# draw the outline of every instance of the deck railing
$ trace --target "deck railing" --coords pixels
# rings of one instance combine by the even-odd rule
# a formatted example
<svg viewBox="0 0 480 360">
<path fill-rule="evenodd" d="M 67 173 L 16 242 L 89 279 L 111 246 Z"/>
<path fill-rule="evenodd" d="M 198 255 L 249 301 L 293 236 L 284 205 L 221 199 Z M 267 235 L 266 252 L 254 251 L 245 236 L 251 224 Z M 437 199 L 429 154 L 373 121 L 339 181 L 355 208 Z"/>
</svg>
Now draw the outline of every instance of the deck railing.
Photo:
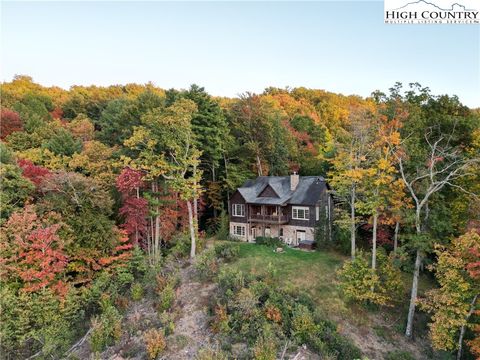
<svg viewBox="0 0 480 360">
<path fill-rule="evenodd" d="M 250 214 L 249 219 L 255 221 L 259 221 L 272 222 L 277 222 L 281 223 L 288 222 L 288 217 L 285 215 L 275 215 L 255 214 Z"/>
</svg>

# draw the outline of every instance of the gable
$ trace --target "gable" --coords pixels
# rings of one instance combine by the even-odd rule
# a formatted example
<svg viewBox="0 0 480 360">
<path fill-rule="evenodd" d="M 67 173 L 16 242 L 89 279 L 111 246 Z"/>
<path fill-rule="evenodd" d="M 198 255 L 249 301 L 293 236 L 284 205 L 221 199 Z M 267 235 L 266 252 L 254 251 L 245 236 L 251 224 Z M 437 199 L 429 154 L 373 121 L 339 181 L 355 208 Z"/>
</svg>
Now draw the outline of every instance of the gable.
<svg viewBox="0 0 480 360">
<path fill-rule="evenodd" d="M 272 187 L 268 184 L 258 195 L 258 197 L 274 197 L 278 198 L 279 197 L 278 195 Z"/>
</svg>

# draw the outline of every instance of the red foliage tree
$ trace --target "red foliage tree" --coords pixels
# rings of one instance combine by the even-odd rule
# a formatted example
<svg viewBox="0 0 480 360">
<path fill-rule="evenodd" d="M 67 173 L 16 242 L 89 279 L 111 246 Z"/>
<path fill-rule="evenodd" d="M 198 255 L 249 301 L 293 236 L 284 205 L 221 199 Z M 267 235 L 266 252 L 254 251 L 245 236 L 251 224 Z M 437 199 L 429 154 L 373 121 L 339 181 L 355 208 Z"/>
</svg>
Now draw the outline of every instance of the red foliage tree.
<svg viewBox="0 0 480 360">
<path fill-rule="evenodd" d="M 51 110 L 50 115 L 55 119 L 62 119 L 63 115 L 63 110 L 61 108 L 57 107 L 52 111 Z"/>
<path fill-rule="evenodd" d="M 124 218 L 124 222 L 121 226 L 131 238 L 133 238 L 136 244 L 145 236 L 147 229 L 148 201 L 140 196 L 140 188 L 144 187 L 143 175 L 141 172 L 127 167 L 123 169 L 117 178 L 116 183 L 117 190 L 122 194 L 123 201 L 123 205 L 120 209 L 119 213 Z"/>
<path fill-rule="evenodd" d="M 132 193 L 136 191 L 138 195 L 138 190 L 144 186 L 143 175 L 141 172 L 127 167 L 128 168 L 124 168 L 117 178 L 116 182 L 116 186 L 120 193 L 122 193 L 122 196 L 127 197 Z"/>
<path fill-rule="evenodd" d="M 147 230 L 148 202 L 145 198 L 138 198 L 131 196 L 132 197 L 125 198 L 123 202 L 123 206 L 120 208 L 119 213 L 124 219 L 124 222 L 121 226 L 126 232 L 129 236 L 135 239 L 135 242 L 137 242 L 144 237 Z"/>
<path fill-rule="evenodd" d="M 14 111 L 4 108 L 0 109 L 0 137 L 2 140 L 6 137 L 12 133 L 16 131 L 23 131 L 23 123 L 18 113 Z"/>
<path fill-rule="evenodd" d="M 64 287 L 61 278 L 67 264 L 67 257 L 64 252 L 63 243 L 57 233 L 60 227 L 60 224 L 47 225 L 36 215 L 34 206 L 30 205 L 21 211 L 14 213 L 3 227 L 2 230 L 9 239 L 8 244 L 4 243 L 1 249 L 1 264 L 5 266 L 4 271 L 7 278 L 15 278 L 20 280 L 23 284 L 22 291 L 32 292 L 49 287 L 56 291 L 61 291 Z"/>
<path fill-rule="evenodd" d="M 38 189 L 38 187 L 46 176 L 50 175 L 51 173 L 49 170 L 43 167 L 35 165 L 29 160 L 22 159 L 17 162 L 19 166 L 22 170 L 22 175 L 31 181 Z"/>
</svg>

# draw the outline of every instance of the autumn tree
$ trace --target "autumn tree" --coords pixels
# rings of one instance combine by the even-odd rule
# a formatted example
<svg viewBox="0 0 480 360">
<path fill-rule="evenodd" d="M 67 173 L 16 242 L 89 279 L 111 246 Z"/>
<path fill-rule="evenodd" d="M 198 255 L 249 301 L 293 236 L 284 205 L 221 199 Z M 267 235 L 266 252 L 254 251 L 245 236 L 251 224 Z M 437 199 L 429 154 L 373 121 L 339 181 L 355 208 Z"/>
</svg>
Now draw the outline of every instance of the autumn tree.
<svg viewBox="0 0 480 360">
<path fill-rule="evenodd" d="M 59 224 L 48 225 L 37 216 L 34 206 L 30 205 L 22 210 L 13 214 L 1 229 L 3 234 L 1 254 L 2 271 L 6 271 L 1 278 L 7 277 L 3 281 L 16 277 L 23 283 L 23 290 L 31 292 L 49 287 L 53 287 L 60 291 L 62 287 L 62 281 L 61 276 L 65 270 L 67 262 L 67 257 L 63 248 L 63 243 L 58 234 Z"/>
<path fill-rule="evenodd" d="M 9 135 L 14 132 L 23 131 L 23 123 L 18 113 L 15 112 L 6 108 L 1 108 L 0 113 L 0 137 L 2 140 Z"/>
<path fill-rule="evenodd" d="M 424 235 L 426 230 L 424 220 L 429 214 L 425 212 L 432 196 L 445 187 L 459 188 L 458 179 L 469 176 L 471 166 L 480 160 L 476 157 L 468 157 L 460 147 L 451 146 L 450 142 L 452 135 L 439 133 L 437 128 L 427 128 L 424 134 L 424 140 L 429 149 L 422 163 L 415 167 L 415 172 L 409 172 L 406 166 L 409 160 L 407 153 L 397 155 L 399 170 L 406 187 L 413 201 L 415 210 L 414 220 L 416 236 L 414 240 L 415 260 L 410 303 L 407 320 L 406 337 L 412 337 L 413 320 L 417 298 L 419 273 L 422 262 L 429 245 Z"/>
<path fill-rule="evenodd" d="M 464 336 L 467 328 L 475 327 L 471 322 L 472 316 L 478 307 L 477 302 L 480 292 L 480 284 L 478 272 L 474 265 L 480 263 L 480 235 L 472 231 L 455 239 L 449 247 L 437 246 L 435 252 L 438 259 L 436 264 L 431 267 L 439 284 L 439 288 L 428 291 L 425 298 L 420 300 L 420 307 L 432 313 L 432 321 L 430 325 L 430 337 L 435 348 L 448 351 L 457 350 L 457 359 L 461 360 Z"/>
<path fill-rule="evenodd" d="M 151 183 L 151 194 L 150 201 L 154 216 L 152 223 L 153 235 L 153 244 L 152 248 L 154 259 L 158 259 L 160 255 L 160 229 L 161 225 L 159 195 L 163 183 L 177 193 L 187 204 L 189 215 L 191 242 L 191 257 L 195 256 L 196 226 L 191 200 L 198 197 L 201 172 L 198 167 L 200 153 L 196 148 L 191 124 L 191 120 L 196 111 L 196 105 L 190 100 L 181 99 L 166 108 L 156 108 L 146 113 L 142 118 L 142 125 L 135 128 L 132 137 L 125 141 L 125 145 L 131 149 L 136 157 L 124 157 L 125 163 L 134 169 L 142 171 L 145 175 L 145 179 Z"/>
<path fill-rule="evenodd" d="M 331 160 L 333 168 L 330 173 L 330 181 L 337 195 L 343 199 L 348 205 L 350 215 L 348 220 L 351 238 L 351 258 L 355 259 L 356 243 L 357 213 L 357 206 L 359 194 L 359 185 L 365 176 L 367 167 L 367 159 L 373 151 L 374 137 L 376 133 L 376 120 L 371 110 L 367 108 L 360 108 L 356 109 L 352 109 L 348 126 L 339 136 L 335 145 L 335 157 Z"/>
</svg>

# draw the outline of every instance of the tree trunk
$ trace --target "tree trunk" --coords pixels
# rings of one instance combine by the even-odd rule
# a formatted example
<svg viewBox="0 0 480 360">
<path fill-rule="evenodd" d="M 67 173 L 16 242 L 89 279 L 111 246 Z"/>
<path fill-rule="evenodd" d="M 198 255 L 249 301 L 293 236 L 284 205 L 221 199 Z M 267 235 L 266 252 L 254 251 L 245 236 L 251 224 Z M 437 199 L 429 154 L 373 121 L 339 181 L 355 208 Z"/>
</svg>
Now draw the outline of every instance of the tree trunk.
<svg viewBox="0 0 480 360">
<path fill-rule="evenodd" d="M 257 166 L 258 176 L 263 176 L 263 172 L 260 158 L 258 154 L 256 156 Z"/>
<path fill-rule="evenodd" d="M 138 227 L 139 226 L 135 225 L 135 244 L 138 245 L 139 240 L 139 236 Z M 139 189 L 137 186 L 136 191 L 136 198 L 139 199 Z"/>
<path fill-rule="evenodd" d="M 476 294 L 471 302 L 469 311 L 467 315 L 465 320 L 465 324 L 461 326 L 460 333 L 458 343 L 458 350 L 456 360 L 461 360 L 463 347 L 463 339 L 465 334 L 466 328 L 466 323 L 467 325 L 469 319 L 473 313 L 475 309 L 475 305 L 478 297 L 480 295 Z"/>
<path fill-rule="evenodd" d="M 355 232 L 356 234 L 355 213 L 355 212 L 356 190 L 355 185 L 352 186 L 351 195 L 351 246 L 351 256 L 352 260 L 355 259 L 356 246 L 355 241 L 356 243 Z"/>
<path fill-rule="evenodd" d="M 199 225 L 198 224 L 198 198 L 196 194 L 193 200 L 193 211 L 195 223 L 195 226 Z M 195 194 L 197 193 L 196 190 L 197 185 L 196 176 L 196 169 L 197 169 L 196 165 L 194 165 L 193 170 L 193 174 L 195 181 L 194 179 Z"/>
<path fill-rule="evenodd" d="M 225 153 L 223 153 L 224 164 L 225 168 L 225 180 L 228 185 L 228 162 Z M 227 210 L 228 208 L 227 214 L 230 213 L 230 198 L 229 189 L 227 185 Z"/>
<path fill-rule="evenodd" d="M 212 164 L 212 181 L 215 185 L 216 181 L 215 166 L 216 165 Z M 215 220 L 218 216 L 217 209 L 214 205 L 213 208 L 213 216 Z"/>
<path fill-rule="evenodd" d="M 194 225 L 194 221 L 192 209 L 192 205 L 190 201 L 187 201 L 187 205 L 189 218 L 189 224 L 191 240 L 191 245 L 190 258 L 193 259 L 195 258 L 196 248 L 195 232 Z"/>
<path fill-rule="evenodd" d="M 394 233 L 394 250 L 393 248 L 394 254 L 397 252 L 398 244 L 398 237 L 400 225 L 399 221 L 396 221 Z"/>
<path fill-rule="evenodd" d="M 411 338 L 413 333 L 413 323 L 417 298 L 418 286 L 419 273 L 422 261 L 422 256 L 420 250 L 416 250 L 416 257 L 413 275 L 412 287 L 411 292 L 411 296 L 408 313 L 407 319 L 407 323 L 405 335 L 409 338 Z"/>
<path fill-rule="evenodd" d="M 372 245 L 372 269 L 376 271 L 376 266 L 377 248 L 377 231 L 378 215 L 376 211 L 373 216 Z"/>
</svg>

